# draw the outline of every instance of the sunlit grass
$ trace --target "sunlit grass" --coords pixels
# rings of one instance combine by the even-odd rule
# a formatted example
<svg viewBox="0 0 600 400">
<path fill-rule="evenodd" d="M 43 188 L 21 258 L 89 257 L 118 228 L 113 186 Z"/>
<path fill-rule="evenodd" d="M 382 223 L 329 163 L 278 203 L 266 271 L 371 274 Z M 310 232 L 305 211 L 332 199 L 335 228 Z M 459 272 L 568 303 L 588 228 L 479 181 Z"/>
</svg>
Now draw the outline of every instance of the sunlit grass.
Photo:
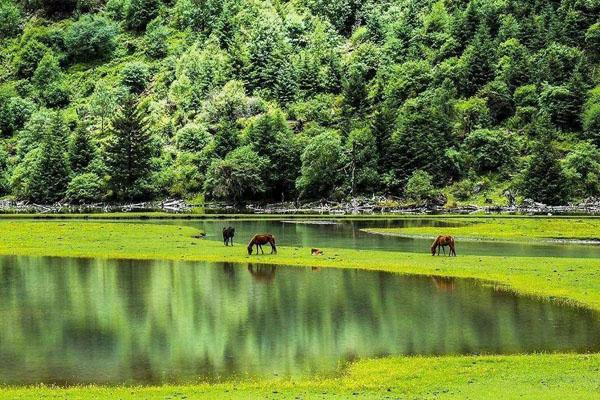
<svg viewBox="0 0 600 400">
<path fill-rule="evenodd" d="M 432 227 L 428 226 L 397 228 L 383 228 L 363 229 L 367 232 L 396 235 L 409 235 L 434 236 L 440 234 L 447 234 L 465 238 L 493 240 L 517 240 L 521 241 L 534 240 L 548 240 L 557 239 L 600 240 L 600 219 L 576 217 L 566 218 L 463 218 L 459 220 L 452 220 L 461 226 L 443 227 Z"/>
<path fill-rule="evenodd" d="M 540 355 L 416 357 L 392 357 L 375 360 L 365 360 L 354 363 L 338 378 L 250 380 L 229 382 L 220 384 L 172 385 L 144 387 L 113 387 L 89 386 L 66 388 L 39 387 L 9 388 L 0 391 L 0 397 L 14 399 L 38 399 L 42 398 L 75 399 L 292 399 L 333 398 L 452 399 L 590 399 L 598 397 L 600 381 L 600 355 Z"/>
</svg>

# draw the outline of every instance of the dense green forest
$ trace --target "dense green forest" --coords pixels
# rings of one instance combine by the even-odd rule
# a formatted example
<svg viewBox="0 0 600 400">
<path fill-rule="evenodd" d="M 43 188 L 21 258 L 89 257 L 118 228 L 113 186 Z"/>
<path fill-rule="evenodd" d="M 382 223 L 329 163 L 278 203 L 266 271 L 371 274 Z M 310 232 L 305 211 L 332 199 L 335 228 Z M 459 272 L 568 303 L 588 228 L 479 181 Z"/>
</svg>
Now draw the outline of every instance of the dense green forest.
<svg viewBox="0 0 600 400">
<path fill-rule="evenodd" d="M 500 198 L 504 190 L 552 205 L 600 195 L 600 1 L 596 0 L 293 0 L 289 1 L 235 0 L 0 0 L 0 188 L 2 195 L 43 203 L 65 200 L 74 203 L 199 196 L 237 202 L 250 200 L 343 199 L 359 195 L 383 194 L 425 200 L 442 190 L 456 200 L 467 200 L 481 192 Z"/>
</svg>

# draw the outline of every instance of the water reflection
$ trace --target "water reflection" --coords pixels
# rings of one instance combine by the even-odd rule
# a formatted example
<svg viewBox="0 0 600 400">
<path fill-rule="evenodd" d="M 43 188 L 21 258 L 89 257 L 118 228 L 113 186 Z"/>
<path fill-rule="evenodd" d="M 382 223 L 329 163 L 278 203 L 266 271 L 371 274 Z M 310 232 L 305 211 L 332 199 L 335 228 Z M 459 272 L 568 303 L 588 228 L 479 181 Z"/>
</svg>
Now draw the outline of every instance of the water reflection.
<svg viewBox="0 0 600 400">
<path fill-rule="evenodd" d="M 505 353 L 541 351 L 600 351 L 600 319 L 592 312 L 519 297 L 466 281 L 445 278 L 409 277 L 377 272 L 250 265 L 193 263 L 166 261 L 132 261 L 14 257 L 0 257 L 0 383 L 13 384 L 139 383 L 186 382 L 238 375 L 266 376 L 279 375 L 303 375 L 334 372 L 345 360 L 393 354 Z"/>
</svg>

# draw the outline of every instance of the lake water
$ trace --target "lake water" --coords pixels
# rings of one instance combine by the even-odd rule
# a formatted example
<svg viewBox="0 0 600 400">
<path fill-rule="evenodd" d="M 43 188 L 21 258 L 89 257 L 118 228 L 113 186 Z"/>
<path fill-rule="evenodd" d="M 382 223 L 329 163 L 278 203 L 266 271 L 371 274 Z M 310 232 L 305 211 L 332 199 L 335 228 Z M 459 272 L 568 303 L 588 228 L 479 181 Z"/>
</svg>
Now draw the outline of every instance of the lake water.
<svg viewBox="0 0 600 400">
<path fill-rule="evenodd" d="M 437 220 L 419 218 L 409 219 L 339 220 L 321 221 L 317 224 L 299 220 L 165 220 L 155 221 L 150 223 L 185 225 L 200 229 L 207 233 L 207 239 L 222 240 L 222 229 L 226 226 L 236 227 L 236 236 L 234 240 L 239 244 L 246 244 L 255 233 L 271 233 L 275 235 L 279 245 L 288 246 L 323 247 L 346 248 L 428 253 L 432 240 L 428 238 L 412 238 L 387 236 L 363 232 L 363 228 L 388 228 L 414 226 L 440 226 L 440 234 L 443 234 L 443 227 L 457 225 L 461 223 L 458 219 Z M 456 252 L 460 255 L 478 255 L 568 257 L 593 258 L 600 257 L 600 245 L 555 243 L 549 242 L 513 242 L 458 240 Z"/>
<path fill-rule="evenodd" d="M 405 276 L 382 272 L 193 262 L 74 259 L 3 256 L 0 262 L 0 384 L 133 384 L 182 383 L 238 377 L 306 376 L 313 374 L 334 374 L 349 361 L 362 358 L 407 354 L 503 354 L 545 351 L 600 352 L 600 316 L 596 312 L 512 294 L 495 287 L 466 280 Z M 294 230 L 296 225 L 283 225 L 282 229 Z"/>
</svg>

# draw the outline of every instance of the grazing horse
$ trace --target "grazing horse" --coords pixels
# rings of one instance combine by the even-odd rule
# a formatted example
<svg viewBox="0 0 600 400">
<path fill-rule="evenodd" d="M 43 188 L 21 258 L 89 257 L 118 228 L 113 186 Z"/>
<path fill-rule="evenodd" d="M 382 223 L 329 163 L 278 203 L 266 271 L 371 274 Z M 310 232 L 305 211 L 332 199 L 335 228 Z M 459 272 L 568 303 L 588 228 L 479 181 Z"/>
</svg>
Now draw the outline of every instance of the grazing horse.
<svg viewBox="0 0 600 400">
<path fill-rule="evenodd" d="M 455 242 L 453 236 L 445 236 L 439 235 L 435 240 L 431 246 L 431 253 L 434 257 L 437 249 L 438 257 L 440 254 L 440 248 L 442 249 L 445 256 L 445 246 L 449 246 L 450 250 L 448 255 L 451 256 L 453 255 L 456 256 L 455 247 Z"/>
<path fill-rule="evenodd" d="M 223 238 L 225 246 L 228 246 L 229 242 L 233 247 L 233 238 L 235 234 L 235 228 L 231 227 L 227 227 L 229 228 L 223 228 Z"/>
<path fill-rule="evenodd" d="M 272 249 L 271 254 L 275 253 L 276 255 L 277 251 L 274 235 L 269 234 L 260 234 L 254 236 L 249 243 L 247 249 L 249 255 L 252 255 L 253 250 L 253 246 L 256 245 L 256 254 L 258 254 L 259 248 L 263 255 L 264 253 L 262 245 L 269 243 Z"/>
<path fill-rule="evenodd" d="M 322 255 L 324 254 L 322 250 L 317 248 L 312 248 L 311 251 L 311 255 L 316 256 Z"/>
</svg>

